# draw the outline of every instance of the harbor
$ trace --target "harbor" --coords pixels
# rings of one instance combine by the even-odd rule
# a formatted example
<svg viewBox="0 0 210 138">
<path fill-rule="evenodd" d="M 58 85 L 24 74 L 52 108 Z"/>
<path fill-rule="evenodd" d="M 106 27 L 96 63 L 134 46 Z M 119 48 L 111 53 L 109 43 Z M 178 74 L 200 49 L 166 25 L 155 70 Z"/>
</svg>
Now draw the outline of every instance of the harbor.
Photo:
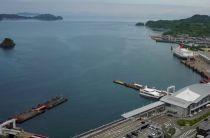
<svg viewBox="0 0 210 138">
<path fill-rule="evenodd" d="M 198 124 L 184 127 L 178 123 L 182 117 L 189 120 L 189 118 L 194 118 L 195 120 L 204 116 L 210 112 L 209 104 L 210 78 L 209 66 L 210 60 L 209 56 L 201 52 L 194 52 L 187 49 L 181 44 L 176 49 L 172 49 L 173 51 L 173 55 L 177 57 L 180 61 L 182 63 L 200 75 L 201 75 L 202 79 L 200 83 L 187 86 L 177 91 L 175 90 L 175 86 L 168 87 L 166 91 L 155 89 L 157 88 L 150 88 L 146 85 L 135 83 L 127 83 L 123 81 L 119 80 L 112 81 L 115 83 L 137 91 L 139 95 L 148 98 L 152 98 L 157 100 L 157 101 L 144 106 L 133 110 L 128 112 L 121 115 L 122 119 L 113 122 L 98 128 L 91 130 L 80 135 L 75 136 L 75 138 L 99 138 L 103 137 L 128 138 L 145 138 L 149 137 L 154 138 L 162 138 L 168 135 L 170 137 L 174 138 L 195 137 L 198 133 L 195 128 L 200 125 Z M 169 130 L 173 130 L 175 132 L 170 132 Z"/>
<path fill-rule="evenodd" d="M 131 23 L 111 23 L 102 25 L 98 23 L 84 23 L 77 25 L 70 22 L 64 22 L 59 26 L 62 28 L 57 28 L 55 24 L 50 22 L 45 24 L 37 22 L 35 24 L 31 22 L 18 25 L 18 29 L 16 29 L 17 23 L 11 23 L 12 29 L 2 22 L 1 29 L 3 33 L 10 34 L 14 33 L 23 37 L 14 38 L 15 42 L 19 43 L 14 51 L 6 52 L 2 52 L 1 57 L 2 66 L 1 71 L 1 85 L 0 108 L 2 109 L 1 120 L 4 120 L 23 111 L 30 110 L 33 104 L 35 108 L 38 103 L 43 103 L 56 95 L 64 94 L 72 98 L 72 102 L 68 102 L 50 111 L 46 111 L 35 118 L 20 125 L 24 128 L 29 131 L 46 135 L 53 138 L 62 137 L 70 137 L 88 130 L 95 128 L 119 118 L 123 114 L 127 112 L 146 105 L 155 101 L 143 97 L 139 95 L 139 91 L 114 85 L 112 81 L 116 79 L 121 79 L 129 83 L 135 81 L 141 84 L 147 85 L 151 88 L 154 86 L 159 89 L 175 84 L 177 88 L 181 88 L 190 84 L 200 81 L 200 76 L 186 68 L 175 59 L 171 54 L 170 48 L 171 44 L 166 44 L 156 43 L 145 36 L 149 30 L 143 27 L 137 28 Z M 69 42 L 63 46 L 63 42 L 59 38 L 69 38 L 71 35 L 74 45 L 72 50 Z M 50 35 L 53 39 L 49 39 L 49 32 L 43 31 L 42 34 L 38 33 L 30 33 L 37 30 L 50 30 Z M 78 35 L 85 28 L 88 37 Z M 121 38 L 125 38 L 127 42 L 123 44 Z M 68 117 L 67 120 L 59 119 L 63 117 Z M 92 34 L 99 34 L 100 38 L 96 35 L 92 36 Z M 41 38 L 36 41 L 33 38 Z M 73 30 L 67 32 L 63 30 Z M 24 28 L 28 25 L 28 29 Z M 28 34 L 32 34 L 29 38 Z M 187 78 L 182 77 L 187 75 Z M 43 39 L 39 36 L 42 35 Z"/>
<path fill-rule="evenodd" d="M 181 89 L 170 95 L 167 95 L 163 97 L 158 101 L 133 110 L 128 112 L 121 115 L 122 118 L 118 120 L 81 134 L 74 137 L 75 138 L 102 138 L 100 137 L 106 138 L 110 137 L 121 138 L 149 138 L 147 137 L 156 138 L 163 138 L 168 135 L 174 138 L 195 137 L 197 132 L 195 128 L 199 125 L 199 123 L 193 126 L 186 125 L 186 128 L 178 123 L 181 118 L 189 119 L 189 117 L 195 119 L 200 118 L 209 114 L 210 110 L 209 105 L 208 107 L 209 102 L 208 97 L 210 96 L 209 92 L 210 88 L 210 84 L 194 84 Z M 174 132 L 169 131 L 169 129 L 174 130 Z"/>
</svg>

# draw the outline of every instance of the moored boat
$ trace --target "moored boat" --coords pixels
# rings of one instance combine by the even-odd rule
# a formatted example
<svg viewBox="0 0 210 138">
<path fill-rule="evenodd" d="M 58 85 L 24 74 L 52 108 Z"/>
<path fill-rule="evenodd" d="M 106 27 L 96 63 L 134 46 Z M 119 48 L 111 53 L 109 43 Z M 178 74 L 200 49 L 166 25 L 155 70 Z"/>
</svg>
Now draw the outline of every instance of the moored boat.
<svg viewBox="0 0 210 138">
<path fill-rule="evenodd" d="M 139 95 L 146 97 L 155 99 L 159 99 L 164 96 L 167 95 L 167 92 L 165 91 L 158 90 L 154 88 L 148 88 L 146 85 L 144 88 L 140 89 Z"/>
<path fill-rule="evenodd" d="M 193 58 L 194 56 L 194 52 L 191 51 L 183 47 L 185 46 L 182 44 L 180 44 L 179 47 L 178 47 L 174 49 L 173 50 L 173 55 L 178 57 L 182 59 L 184 59 Z"/>
</svg>

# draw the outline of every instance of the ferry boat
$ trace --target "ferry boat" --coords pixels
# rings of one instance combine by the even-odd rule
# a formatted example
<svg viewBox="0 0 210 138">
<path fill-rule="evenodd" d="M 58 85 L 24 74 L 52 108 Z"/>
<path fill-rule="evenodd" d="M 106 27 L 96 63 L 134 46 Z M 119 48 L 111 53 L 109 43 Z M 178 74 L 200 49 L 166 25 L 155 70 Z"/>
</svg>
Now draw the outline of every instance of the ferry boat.
<svg viewBox="0 0 210 138">
<path fill-rule="evenodd" d="M 155 99 L 159 99 L 164 96 L 167 95 L 167 92 L 165 91 L 158 90 L 154 88 L 148 88 L 146 85 L 145 87 L 139 90 L 139 92 L 140 90 L 139 95 L 146 97 Z"/>
<path fill-rule="evenodd" d="M 167 91 L 158 90 L 154 88 L 148 88 L 147 86 L 141 85 L 137 83 L 128 83 L 118 80 L 116 80 L 112 82 L 114 82 L 114 83 L 122 85 L 128 88 L 130 88 L 136 90 L 139 94 L 139 95 L 143 96 L 147 98 L 159 99 L 164 96 L 168 94 L 170 94 L 170 89 L 174 88 L 173 92 L 174 90 L 175 92 L 175 86 L 168 87 Z"/>
<path fill-rule="evenodd" d="M 182 59 L 194 58 L 192 57 L 194 57 L 194 53 L 193 52 L 188 50 L 189 49 L 184 48 L 184 45 L 182 44 L 180 44 L 179 47 L 175 48 L 173 51 L 174 56 L 176 56 Z"/>
</svg>

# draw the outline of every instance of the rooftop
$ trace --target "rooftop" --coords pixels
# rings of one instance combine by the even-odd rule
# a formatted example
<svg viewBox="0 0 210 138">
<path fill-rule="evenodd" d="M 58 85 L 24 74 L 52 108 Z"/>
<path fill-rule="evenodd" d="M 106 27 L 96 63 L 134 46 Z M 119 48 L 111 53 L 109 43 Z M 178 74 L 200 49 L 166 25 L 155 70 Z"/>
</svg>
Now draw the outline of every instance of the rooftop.
<svg viewBox="0 0 210 138">
<path fill-rule="evenodd" d="M 193 103 L 197 103 L 204 98 L 209 95 L 210 95 L 210 84 L 195 84 L 184 88 L 171 95 L 168 95 L 161 98 L 160 100 L 163 102 L 171 104 L 184 108 L 186 108 Z"/>
<path fill-rule="evenodd" d="M 129 118 L 139 114 L 145 112 L 154 108 L 160 106 L 164 104 L 164 102 L 158 101 L 153 103 L 152 103 L 148 105 L 142 107 L 134 110 L 121 115 L 121 116 L 125 118 Z"/>
<path fill-rule="evenodd" d="M 186 101 L 195 101 L 198 97 L 199 99 L 200 95 L 192 91 L 188 88 L 187 88 L 182 92 L 177 94 L 175 97 L 182 99 Z"/>
</svg>

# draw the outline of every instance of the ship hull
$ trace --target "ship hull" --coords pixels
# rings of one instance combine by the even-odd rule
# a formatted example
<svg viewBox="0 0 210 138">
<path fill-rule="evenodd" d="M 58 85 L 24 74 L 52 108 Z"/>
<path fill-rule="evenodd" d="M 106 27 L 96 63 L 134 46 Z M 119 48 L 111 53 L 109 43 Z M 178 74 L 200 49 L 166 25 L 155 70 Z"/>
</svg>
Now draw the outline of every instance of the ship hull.
<svg viewBox="0 0 210 138">
<path fill-rule="evenodd" d="M 161 98 L 162 97 L 159 97 L 153 96 L 143 92 L 139 92 L 139 95 L 145 97 L 146 98 L 153 99 L 157 100 Z"/>
<path fill-rule="evenodd" d="M 181 56 L 181 55 L 176 53 L 175 51 L 173 54 L 174 56 L 184 60 L 185 60 L 189 57 Z"/>
</svg>

